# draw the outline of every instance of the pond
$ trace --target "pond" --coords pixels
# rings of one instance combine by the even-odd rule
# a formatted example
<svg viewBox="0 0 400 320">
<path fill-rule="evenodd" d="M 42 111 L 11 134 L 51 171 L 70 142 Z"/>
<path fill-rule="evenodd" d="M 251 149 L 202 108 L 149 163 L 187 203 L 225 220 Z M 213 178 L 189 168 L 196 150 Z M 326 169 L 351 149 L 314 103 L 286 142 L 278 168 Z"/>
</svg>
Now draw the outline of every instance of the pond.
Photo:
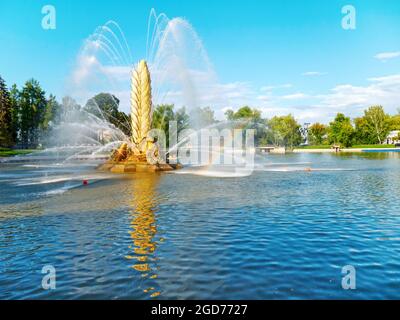
<svg viewBox="0 0 400 320">
<path fill-rule="evenodd" d="M 250 176 L 233 178 L 209 177 L 176 173 L 113 175 L 97 172 L 94 165 L 43 163 L 0 163 L 0 299 L 276 299 L 400 299 L 400 153 L 361 153 L 344 155 L 326 154 L 265 155 Z M 352 265 L 356 271 L 356 290 L 342 289 L 342 267 Z M 56 289 L 43 290 L 43 267 L 51 265 L 56 273 Z"/>
</svg>

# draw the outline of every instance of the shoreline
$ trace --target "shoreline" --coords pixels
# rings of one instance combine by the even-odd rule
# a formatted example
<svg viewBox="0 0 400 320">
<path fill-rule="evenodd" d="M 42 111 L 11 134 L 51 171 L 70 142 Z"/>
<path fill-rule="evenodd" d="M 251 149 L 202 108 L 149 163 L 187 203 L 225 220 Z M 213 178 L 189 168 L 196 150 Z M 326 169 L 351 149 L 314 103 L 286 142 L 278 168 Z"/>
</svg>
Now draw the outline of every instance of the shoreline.
<svg viewBox="0 0 400 320">
<path fill-rule="evenodd" d="M 342 148 L 344 149 L 340 149 L 340 151 L 336 152 L 336 150 L 334 149 L 293 149 L 293 153 L 351 153 L 372 152 L 400 152 L 400 148 Z"/>
</svg>

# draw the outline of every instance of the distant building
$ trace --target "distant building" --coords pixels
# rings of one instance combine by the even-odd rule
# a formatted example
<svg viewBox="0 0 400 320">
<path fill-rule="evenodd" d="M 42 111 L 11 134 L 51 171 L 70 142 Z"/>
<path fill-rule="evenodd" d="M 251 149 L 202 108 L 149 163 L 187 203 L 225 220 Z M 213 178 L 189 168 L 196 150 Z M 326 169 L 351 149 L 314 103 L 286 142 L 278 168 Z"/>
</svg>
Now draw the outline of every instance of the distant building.
<svg viewBox="0 0 400 320">
<path fill-rule="evenodd" d="M 387 143 L 385 144 L 392 144 L 399 143 L 400 141 L 399 136 L 400 138 L 400 130 L 393 130 L 395 131 L 391 131 L 387 137 L 385 142 Z"/>
<path fill-rule="evenodd" d="M 266 146 L 262 147 L 256 147 L 256 151 L 260 153 L 272 153 L 285 154 L 286 152 L 286 151 L 285 147 L 269 146 Z"/>
</svg>

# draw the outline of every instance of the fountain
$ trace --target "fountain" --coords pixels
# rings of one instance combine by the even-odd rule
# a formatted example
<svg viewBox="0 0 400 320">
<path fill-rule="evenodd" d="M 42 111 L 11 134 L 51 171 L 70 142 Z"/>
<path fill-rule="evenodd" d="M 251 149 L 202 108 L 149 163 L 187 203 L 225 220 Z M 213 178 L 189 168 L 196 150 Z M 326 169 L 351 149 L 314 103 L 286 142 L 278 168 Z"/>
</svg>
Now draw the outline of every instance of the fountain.
<svg viewBox="0 0 400 320">
<path fill-rule="evenodd" d="M 116 173 L 149 172 L 162 171 L 169 171 L 179 168 L 179 164 L 167 164 L 160 155 L 160 149 L 156 138 L 149 137 L 149 133 L 151 129 L 152 109 L 151 80 L 147 64 L 145 60 L 141 60 L 133 70 L 131 80 L 131 92 L 130 96 L 131 112 L 131 123 L 132 133 L 129 141 L 125 142 L 116 150 L 112 154 L 110 160 L 100 166 L 100 170 L 107 170 Z"/>
</svg>

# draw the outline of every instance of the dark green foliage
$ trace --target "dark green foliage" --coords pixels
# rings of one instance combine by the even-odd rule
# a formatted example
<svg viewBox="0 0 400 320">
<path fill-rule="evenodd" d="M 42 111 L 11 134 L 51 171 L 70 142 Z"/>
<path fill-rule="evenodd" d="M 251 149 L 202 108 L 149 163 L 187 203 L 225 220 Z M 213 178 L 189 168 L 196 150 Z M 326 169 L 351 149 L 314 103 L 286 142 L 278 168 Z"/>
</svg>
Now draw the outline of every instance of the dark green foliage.
<svg viewBox="0 0 400 320">
<path fill-rule="evenodd" d="M 179 132 L 189 127 L 189 116 L 186 112 L 186 109 L 183 107 L 174 112 L 174 105 L 169 105 L 165 104 L 163 105 L 159 105 L 155 107 L 153 111 L 152 122 L 152 128 L 159 129 L 165 133 L 167 146 L 169 145 L 169 125 L 170 121 L 177 121 L 177 131 Z"/>
<path fill-rule="evenodd" d="M 300 130 L 301 126 L 291 114 L 285 116 L 276 116 L 268 121 L 268 125 L 270 132 L 270 137 L 272 137 L 272 143 L 275 145 L 283 146 L 292 148 L 299 145 L 302 141 L 302 136 Z"/>
<path fill-rule="evenodd" d="M 126 134 L 130 136 L 131 130 L 129 116 L 123 112 L 118 110 L 119 106 L 119 99 L 113 95 L 108 93 L 101 93 L 88 100 L 85 106 L 86 110 L 91 113 L 97 117 L 102 118 L 108 122 L 112 124 Z"/>
<path fill-rule="evenodd" d="M 327 128 L 326 126 L 318 122 L 311 125 L 308 130 L 309 142 L 314 145 L 320 145 L 324 143 L 325 137 L 327 133 Z"/>
<path fill-rule="evenodd" d="M 253 129 L 255 130 L 255 145 L 266 144 L 272 143 L 272 140 L 268 131 L 267 126 L 267 121 L 261 117 L 261 112 L 257 109 L 253 109 L 248 106 L 244 106 L 239 109 L 235 112 L 231 110 L 228 110 L 224 113 L 228 121 L 234 121 L 236 122 L 235 126 L 244 130 Z"/>
<path fill-rule="evenodd" d="M 13 105 L 11 99 L 10 94 L 6 85 L 4 81 L 0 75 L 0 146 L 4 147 L 8 147 L 13 146 L 15 142 L 16 134 L 15 129 L 13 125 Z"/>
<path fill-rule="evenodd" d="M 19 111 L 19 137 L 21 146 L 25 148 L 31 147 L 35 147 L 38 145 L 39 131 L 41 125 L 45 117 L 47 102 L 45 95 L 45 93 L 40 86 L 39 82 L 33 79 L 27 81 L 22 89 L 19 93 L 18 99 Z"/>
<path fill-rule="evenodd" d="M 343 147 L 348 147 L 352 145 L 354 141 L 354 134 L 355 134 L 353 126 L 352 126 L 350 118 L 341 113 L 338 113 L 333 122 L 330 123 L 328 134 L 328 139 L 331 144 L 339 144 L 345 146 Z"/>
</svg>

